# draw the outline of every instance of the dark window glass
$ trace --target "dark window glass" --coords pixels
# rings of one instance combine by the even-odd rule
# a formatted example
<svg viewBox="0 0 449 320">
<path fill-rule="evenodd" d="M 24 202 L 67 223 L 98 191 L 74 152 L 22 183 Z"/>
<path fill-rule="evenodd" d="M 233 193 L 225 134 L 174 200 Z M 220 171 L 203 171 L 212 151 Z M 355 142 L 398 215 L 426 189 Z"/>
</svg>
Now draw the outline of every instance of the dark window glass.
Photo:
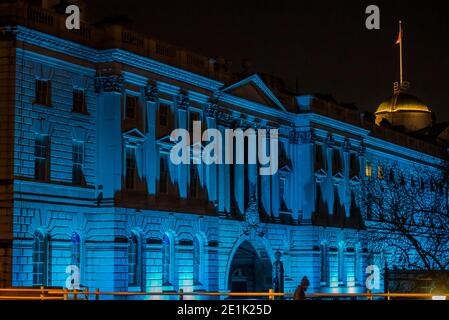
<svg viewBox="0 0 449 320">
<path fill-rule="evenodd" d="M 33 255 L 33 286 L 47 286 L 47 261 L 48 245 L 46 237 L 42 232 L 39 231 L 34 234 Z"/>
<path fill-rule="evenodd" d="M 320 254 L 321 270 L 320 274 L 321 274 L 320 280 L 322 285 L 326 286 L 329 285 L 329 261 L 328 250 L 327 245 L 323 244 L 320 247 Z"/>
<path fill-rule="evenodd" d="M 193 253 L 194 263 L 194 273 L 193 275 L 194 285 L 201 285 L 200 278 L 201 261 L 202 251 L 201 245 L 200 241 L 196 238 L 194 241 Z"/>
<path fill-rule="evenodd" d="M 166 236 L 165 235 L 163 239 L 162 250 L 162 258 L 163 272 L 162 283 L 163 281 L 163 286 L 167 286 L 171 285 L 170 262 L 171 264 L 171 246 L 170 239 Z"/>
<path fill-rule="evenodd" d="M 84 184 L 83 170 L 84 158 L 84 143 L 82 142 L 74 141 L 72 147 L 72 158 L 73 162 L 72 175 L 72 182 L 75 186 L 76 185 L 80 186 Z"/>
<path fill-rule="evenodd" d="M 49 173 L 50 143 L 50 139 L 48 135 L 37 135 L 35 139 L 35 179 L 39 181 L 47 181 L 49 178 Z"/>
<path fill-rule="evenodd" d="M 166 157 L 166 155 L 161 155 L 160 162 L 160 175 L 159 188 L 159 192 L 162 194 L 167 194 L 168 192 L 168 165 Z"/>
<path fill-rule="evenodd" d="M 38 104 L 46 106 L 51 106 L 52 101 L 51 100 L 51 81 L 49 80 L 36 80 L 35 85 L 36 94 L 35 98 L 35 102 Z"/>
<path fill-rule="evenodd" d="M 136 175 L 137 171 L 136 160 L 136 152 L 135 148 L 130 147 L 126 147 L 126 188 L 129 189 L 134 189 L 135 187 Z"/>
<path fill-rule="evenodd" d="M 169 106 L 164 104 L 161 104 L 159 107 L 159 125 L 165 127 L 169 126 L 168 125 L 168 120 Z"/>
<path fill-rule="evenodd" d="M 87 112 L 87 109 L 85 95 L 85 91 L 80 89 L 74 89 L 73 94 L 73 112 L 84 114 L 88 113 Z"/>
<path fill-rule="evenodd" d="M 190 167 L 190 197 L 193 199 L 197 199 L 199 195 L 199 179 L 198 172 L 194 164 L 191 164 Z"/>
<path fill-rule="evenodd" d="M 132 233 L 131 237 L 128 240 L 128 285 L 131 286 L 138 286 L 139 284 L 138 268 L 139 254 L 139 247 L 138 249 L 139 243 L 138 238 L 136 234 Z"/>
<path fill-rule="evenodd" d="M 126 98 L 126 118 L 131 119 L 135 119 L 137 106 L 138 106 L 138 97 L 129 95 L 127 95 Z"/>
</svg>

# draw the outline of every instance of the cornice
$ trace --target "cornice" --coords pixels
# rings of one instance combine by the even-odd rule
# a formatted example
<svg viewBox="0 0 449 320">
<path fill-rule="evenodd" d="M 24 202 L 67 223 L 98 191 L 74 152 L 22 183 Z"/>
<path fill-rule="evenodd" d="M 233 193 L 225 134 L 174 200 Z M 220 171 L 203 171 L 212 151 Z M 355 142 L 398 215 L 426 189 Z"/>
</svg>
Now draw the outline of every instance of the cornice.
<svg viewBox="0 0 449 320">
<path fill-rule="evenodd" d="M 94 63 L 99 63 L 118 62 L 166 77 L 187 83 L 202 88 L 212 91 L 216 91 L 224 86 L 222 83 L 187 71 L 176 68 L 149 58 L 144 57 L 119 49 L 98 50 L 70 41 L 66 40 L 34 30 L 21 26 L 5 27 L 0 28 L 0 33 L 7 33 L 13 35 L 16 39 L 25 43 L 81 59 Z"/>
</svg>

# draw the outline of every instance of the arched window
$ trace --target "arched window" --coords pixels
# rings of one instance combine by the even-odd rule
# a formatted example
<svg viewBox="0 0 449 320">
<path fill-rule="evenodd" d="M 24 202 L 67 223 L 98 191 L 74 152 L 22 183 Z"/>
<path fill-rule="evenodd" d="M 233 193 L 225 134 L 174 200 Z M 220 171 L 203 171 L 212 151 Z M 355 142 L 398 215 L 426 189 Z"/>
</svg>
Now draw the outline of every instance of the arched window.
<svg viewBox="0 0 449 320">
<path fill-rule="evenodd" d="M 128 286 L 140 286 L 141 281 L 140 280 L 140 271 L 141 251 L 139 247 L 140 245 L 140 240 L 138 235 L 134 232 L 132 232 L 128 240 Z"/>
<path fill-rule="evenodd" d="M 360 247 L 358 246 L 356 246 L 354 250 L 354 285 L 357 286 L 360 284 L 361 277 L 360 275 L 362 266 L 361 255 L 360 251 L 361 251 Z"/>
<path fill-rule="evenodd" d="M 162 278 L 163 286 L 168 286 L 172 285 L 171 280 L 170 263 L 171 265 L 171 242 L 168 236 L 166 234 L 163 239 L 162 248 L 162 262 L 163 270 Z"/>
<path fill-rule="evenodd" d="M 339 285 L 343 285 L 346 279 L 345 278 L 345 250 L 344 245 L 340 244 L 338 247 L 338 281 Z"/>
<path fill-rule="evenodd" d="M 346 280 L 345 259 L 345 246 L 344 244 L 340 244 L 338 247 L 338 279 L 339 285 L 346 285 Z"/>
<path fill-rule="evenodd" d="M 47 284 L 48 245 L 47 237 L 44 233 L 40 231 L 36 231 L 34 235 L 33 256 L 33 286 L 46 286 Z"/>
<path fill-rule="evenodd" d="M 327 245 L 323 243 L 323 244 L 320 245 L 320 254 L 321 278 L 320 277 L 321 286 L 328 286 L 329 284 L 329 260 L 328 249 Z"/>
<path fill-rule="evenodd" d="M 78 269 L 81 269 L 81 239 L 78 233 L 74 232 L 73 231 L 71 238 L 71 265 L 73 265 L 78 267 Z"/>
<path fill-rule="evenodd" d="M 193 247 L 193 284 L 196 285 L 201 285 L 203 281 L 202 282 L 203 276 L 202 267 L 204 250 L 202 242 L 199 237 L 200 236 L 196 236 L 194 240 Z"/>
</svg>

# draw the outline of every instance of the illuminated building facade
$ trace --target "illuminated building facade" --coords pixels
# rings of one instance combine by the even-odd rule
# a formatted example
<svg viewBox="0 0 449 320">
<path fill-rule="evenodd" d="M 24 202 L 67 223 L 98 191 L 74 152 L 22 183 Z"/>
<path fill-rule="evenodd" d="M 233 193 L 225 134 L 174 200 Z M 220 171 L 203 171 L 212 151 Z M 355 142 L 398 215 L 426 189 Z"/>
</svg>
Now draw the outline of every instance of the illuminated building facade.
<svg viewBox="0 0 449 320">
<path fill-rule="evenodd" d="M 273 265 L 279 255 L 284 267 L 284 290 L 292 292 L 303 276 L 309 277 L 314 292 L 359 292 L 365 290 L 365 267 L 379 257 L 368 250 L 360 212 L 358 188 L 362 177 L 382 175 L 382 166 L 397 160 L 404 168 L 416 164 L 436 165 L 444 153 L 443 149 L 375 125 L 356 112 L 320 96 L 297 96 L 282 89 L 272 77 L 250 74 L 236 78 L 227 69 L 226 62 L 207 58 L 132 32 L 122 26 L 107 23 L 91 26 L 83 23 L 80 31 L 70 31 L 64 28 L 65 15 L 18 1 L 1 6 L 2 24 L 0 31 L 0 133 L 1 141 L 0 286 L 65 286 L 67 265 L 80 267 L 82 286 L 110 291 L 225 291 L 266 291 L 272 287 Z M 168 135 L 175 128 L 190 129 L 194 120 L 201 120 L 205 128 L 276 128 L 280 134 L 279 172 L 272 176 L 257 176 L 257 169 L 250 165 L 172 165 L 168 154 L 172 146 Z"/>
</svg>

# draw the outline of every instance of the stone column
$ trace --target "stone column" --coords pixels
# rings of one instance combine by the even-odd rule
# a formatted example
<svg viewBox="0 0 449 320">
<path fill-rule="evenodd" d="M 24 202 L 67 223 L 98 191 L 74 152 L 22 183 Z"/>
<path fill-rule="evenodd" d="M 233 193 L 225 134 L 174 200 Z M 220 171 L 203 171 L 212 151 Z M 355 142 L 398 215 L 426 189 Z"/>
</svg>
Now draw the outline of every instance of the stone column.
<svg viewBox="0 0 449 320">
<path fill-rule="evenodd" d="M 205 178 L 206 183 L 205 184 L 207 188 L 208 192 L 209 200 L 214 203 L 218 200 L 217 191 L 217 177 L 218 169 L 219 165 L 213 164 L 205 165 L 205 170 L 206 180 Z M 218 111 L 218 106 L 212 103 L 207 105 L 205 109 L 205 113 L 207 129 L 216 129 L 216 115 Z"/>
<path fill-rule="evenodd" d="M 177 99 L 178 129 L 184 129 L 188 131 L 188 116 L 187 111 L 188 113 L 189 100 L 187 96 L 183 94 L 180 94 Z M 177 178 L 178 184 L 178 188 L 180 197 L 184 199 L 188 198 L 188 189 L 189 165 L 183 164 L 177 165 L 178 180 Z"/>
<path fill-rule="evenodd" d="M 315 209 L 316 185 L 314 162 L 314 138 L 312 129 L 297 131 L 296 136 L 292 141 L 297 144 L 297 149 L 299 161 L 298 162 L 296 174 L 296 178 L 299 182 L 298 187 L 298 192 L 300 195 L 300 203 L 302 203 L 302 223 L 307 224 L 311 224 L 312 215 Z"/>
<path fill-rule="evenodd" d="M 290 177 L 290 181 L 289 196 L 292 211 L 293 219 L 301 221 L 303 216 L 299 216 L 299 212 L 303 207 L 303 197 L 299 196 L 300 192 L 299 188 L 300 180 L 299 172 L 301 168 L 300 165 L 300 154 L 299 141 L 296 130 L 292 130 L 289 135 L 289 139 L 290 159 L 292 167 L 292 173 Z"/>
<path fill-rule="evenodd" d="M 144 157 L 145 161 L 144 170 L 144 177 L 146 177 L 148 192 L 151 195 L 156 195 L 157 190 L 156 185 L 158 166 L 159 165 L 156 143 L 157 116 L 157 112 L 159 105 L 158 91 L 156 85 L 152 84 L 148 84 L 145 91 L 145 102 L 146 130 L 145 134 L 146 140 L 144 147 Z"/>
<path fill-rule="evenodd" d="M 108 200 L 113 199 L 115 192 L 120 191 L 122 186 L 123 156 L 122 133 L 122 103 L 123 77 L 119 75 L 114 75 L 103 77 L 97 77 L 95 83 L 97 95 L 97 104 L 98 108 L 97 113 L 97 130 L 98 134 L 97 143 L 97 185 L 102 187 L 103 196 L 103 200 Z"/>
</svg>

